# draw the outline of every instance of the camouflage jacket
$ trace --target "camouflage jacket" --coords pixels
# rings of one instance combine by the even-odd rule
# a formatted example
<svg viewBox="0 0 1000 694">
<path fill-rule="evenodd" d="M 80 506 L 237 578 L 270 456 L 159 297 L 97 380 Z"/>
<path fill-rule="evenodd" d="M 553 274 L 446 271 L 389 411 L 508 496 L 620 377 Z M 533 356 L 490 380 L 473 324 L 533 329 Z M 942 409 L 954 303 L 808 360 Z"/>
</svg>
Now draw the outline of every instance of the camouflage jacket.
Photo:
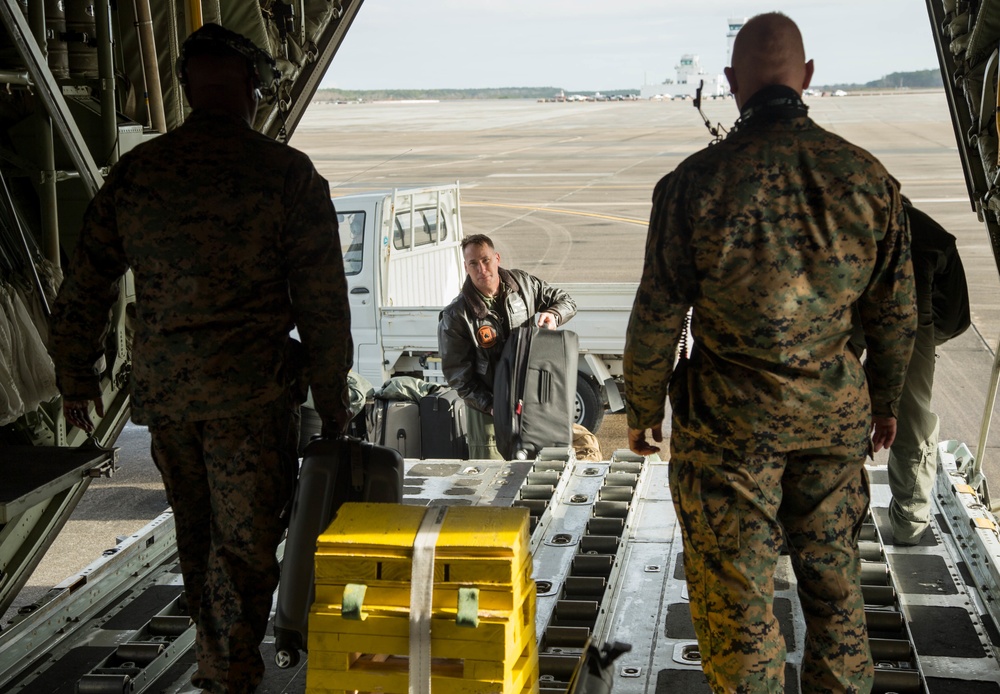
<svg viewBox="0 0 1000 694">
<path fill-rule="evenodd" d="M 502 299 L 494 303 L 503 310 L 489 309 L 470 279 L 466 278 L 462 291 L 440 314 L 438 333 L 443 372 L 448 382 L 469 405 L 488 414 L 493 408 L 493 383 L 496 367 L 511 329 L 525 325 L 537 312 L 546 311 L 555 313 L 561 326 L 576 314 L 576 303 L 566 292 L 520 270 L 500 269 Z"/>
<path fill-rule="evenodd" d="M 248 413 L 277 398 L 296 376 L 288 333 L 296 325 L 304 346 L 316 408 L 325 421 L 342 418 L 347 408 L 346 379 L 353 357 L 349 309 L 337 220 L 327 184 L 304 154 L 255 132 L 240 119 L 213 111 L 195 111 L 181 127 L 134 149 L 121 158 L 88 208 L 74 256 L 53 311 L 50 352 L 56 364 L 61 393 L 71 399 L 92 399 L 100 394 L 99 376 L 93 366 L 103 349 L 101 336 L 117 291 L 115 280 L 131 267 L 137 287 L 134 322 L 132 403 L 134 420 L 141 423 L 219 418 Z"/>
<path fill-rule="evenodd" d="M 669 385 L 673 428 L 716 446 L 736 450 L 776 452 L 859 442 L 870 432 L 871 415 L 894 416 L 912 345 L 916 322 L 912 264 L 903 206 L 896 182 L 871 154 L 816 126 L 793 89 L 774 87 L 760 91 L 745 105 L 736 129 L 723 141 L 689 157 L 656 185 L 646 247 L 644 270 L 628 328 L 625 358 L 625 379 L 629 426 L 641 430 L 661 424 Z M 848 345 L 855 305 L 867 339 L 868 355 L 865 368 Z M 673 364 L 689 307 L 693 342 L 690 358 Z"/>
</svg>

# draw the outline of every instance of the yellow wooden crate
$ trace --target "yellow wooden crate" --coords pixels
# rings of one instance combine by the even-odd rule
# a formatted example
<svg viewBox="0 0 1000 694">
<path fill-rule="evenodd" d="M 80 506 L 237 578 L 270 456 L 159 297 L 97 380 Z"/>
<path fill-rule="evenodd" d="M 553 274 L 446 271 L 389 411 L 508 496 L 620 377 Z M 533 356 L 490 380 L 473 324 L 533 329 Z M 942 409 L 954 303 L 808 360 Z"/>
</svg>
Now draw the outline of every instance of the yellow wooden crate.
<svg viewBox="0 0 1000 694">
<path fill-rule="evenodd" d="M 458 591 L 462 588 L 478 588 L 480 610 L 493 611 L 512 611 L 521 604 L 528 593 L 536 590 L 532 578 L 532 565 L 529 561 L 522 568 L 519 578 L 512 583 L 496 583 L 481 581 L 466 583 L 435 581 L 433 593 L 433 611 L 454 609 L 458 600 Z M 365 604 L 376 609 L 383 607 L 396 607 L 410 609 L 410 580 L 394 581 L 382 579 L 362 582 L 366 587 Z M 359 583 L 357 578 L 349 580 L 333 581 L 328 579 L 318 580 L 315 586 L 315 604 L 337 604 L 343 601 L 344 592 L 348 585 Z"/>
<path fill-rule="evenodd" d="M 535 633 L 535 587 L 532 576 L 528 511 L 522 508 L 448 507 L 442 518 L 435 544 L 434 581 L 431 627 L 431 654 L 434 659 L 432 686 L 435 692 L 496 692 L 504 694 L 538 691 L 538 660 Z M 407 692 L 409 637 L 409 604 L 414 540 L 428 510 L 421 507 L 393 506 L 390 514 L 381 504 L 345 504 L 318 543 L 315 566 L 317 598 L 310 613 L 308 691 L 352 691 Z M 344 619 L 340 614 L 346 585 L 365 585 L 361 610 L 367 619 Z M 477 588 L 479 600 L 471 605 L 479 621 L 476 627 L 457 625 L 459 589 Z M 463 596 L 463 614 L 469 611 L 468 596 Z"/>
<path fill-rule="evenodd" d="M 310 694 L 357 694 L 358 690 L 350 689 L 352 690 L 341 689 L 313 688 L 306 691 Z M 539 694 L 540 688 L 537 677 L 533 682 L 526 684 L 519 694 Z M 367 694 L 362 692 L 361 694 Z"/>
<path fill-rule="evenodd" d="M 310 667 L 316 665 L 328 669 L 344 669 L 348 667 L 345 656 L 358 653 L 371 654 L 404 655 L 410 652 L 409 617 L 405 611 L 369 613 L 365 620 L 345 619 L 341 616 L 339 606 L 314 606 L 309 619 L 308 651 Z M 535 642 L 536 597 L 532 592 L 516 613 L 505 619 L 481 618 L 477 627 L 461 626 L 455 623 L 454 614 L 436 614 L 431 620 L 431 656 L 437 658 L 464 659 L 468 661 L 490 661 L 508 665 L 521 654 L 527 644 Z"/>
<path fill-rule="evenodd" d="M 482 641 L 476 643 L 441 640 L 435 640 L 432 644 L 432 659 L 455 661 L 462 663 L 461 676 L 467 679 L 487 681 L 502 681 L 506 675 L 526 653 L 532 653 L 538 648 L 530 630 L 524 630 L 518 640 L 522 645 L 517 651 L 505 652 L 488 643 L 485 649 Z M 314 640 L 310 634 L 309 669 L 316 668 L 332 672 L 349 672 L 360 657 L 388 656 L 407 659 L 408 639 L 377 636 L 347 637 L 343 634 L 321 634 Z"/>
<path fill-rule="evenodd" d="M 409 581 L 411 576 L 411 557 L 389 557 L 370 554 L 363 556 L 353 556 L 345 554 L 332 554 L 322 548 L 315 554 L 315 580 L 317 584 L 372 583 L 379 580 L 392 581 Z M 531 558 L 529 554 L 514 560 L 508 558 L 476 557 L 450 558 L 435 552 L 434 583 L 481 584 L 512 585 L 520 581 L 525 571 L 531 571 Z"/>
<path fill-rule="evenodd" d="M 326 692 L 377 692 L 385 694 L 407 694 L 409 661 L 406 657 L 390 656 L 357 656 L 346 670 L 331 670 L 313 664 L 310 652 L 310 666 L 307 671 L 306 690 L 307 694 L 320 694 Z M 436 694 L 515 694 L 523 692 L 537 692 L 539 675 L 537 647 L 532 639 L 513 665 L 491 679 L 465 677 L 467 668 L 463 661 L 455 659 L 434 659 L 431 664 L 431 690 Z"/>
<path fill-rule="evenodd" d="M 384 504 L 353 503 L 342 506 L 333 522 L 319 538 L 315 561 L 315 581 L 317 586 L 343 586 L 349 583 L 364 584 L 370 587 L 409 583 L 412 571 L 413 542 L 426 511 L 423 507 L 395 506 L 389 514 Z M 532 566 L 528 530 L 528 513 L 523 509 L 481 507 L 448 507 L 435 543 L 434 582 L 446 589 L 472 585 L 482 590 L 509 589 L 517 595 L 531 577 Z M 319 600 L 334 602 L 340 598 L 323 597 Z M 404 604 L 397 599 L 386 604 Z M 512 604 L 520 602 L 518 594 Z"/>
<path fill-rule="evenodd" d="M 353 557 L 371 556 L 406 558 L 412 556 L 412 548 L 416 534 L 426 511 L 424 507 L 397 505 L 391 507 L 391 513 L 387 512 L 384 504 L 349 503 L 342 505 L 329 527 L 318 539 L 318 549 L 323 555 Z M 448 507 L 435 548 L 435 553 L 444 558 L 472 558 L 485 557 L 521 559 L 530 555 L 529 512 L 522 508 L 475 507 Z"/>
</svg>

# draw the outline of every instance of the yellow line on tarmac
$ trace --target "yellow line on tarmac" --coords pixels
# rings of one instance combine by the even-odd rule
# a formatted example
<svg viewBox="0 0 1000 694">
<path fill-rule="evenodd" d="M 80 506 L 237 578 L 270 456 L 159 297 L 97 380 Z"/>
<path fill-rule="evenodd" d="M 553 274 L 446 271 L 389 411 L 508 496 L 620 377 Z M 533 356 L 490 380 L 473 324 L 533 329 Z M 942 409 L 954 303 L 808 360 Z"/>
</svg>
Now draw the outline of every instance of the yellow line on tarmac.
<svg viewBox="0 0 1000 694">
<path fill-rule="evenodd" d="M 645 226 L 648 224 L 648 220 L 620 217 L 589 212 L 578 211 L 538 206 L 518 205 L 498 203 L 466 201 L 462 201 L 462 205 L 498 207 L 506 208 L 558 213 L 572 215 L 604 219 L 614 221 Z"/>
</svg>

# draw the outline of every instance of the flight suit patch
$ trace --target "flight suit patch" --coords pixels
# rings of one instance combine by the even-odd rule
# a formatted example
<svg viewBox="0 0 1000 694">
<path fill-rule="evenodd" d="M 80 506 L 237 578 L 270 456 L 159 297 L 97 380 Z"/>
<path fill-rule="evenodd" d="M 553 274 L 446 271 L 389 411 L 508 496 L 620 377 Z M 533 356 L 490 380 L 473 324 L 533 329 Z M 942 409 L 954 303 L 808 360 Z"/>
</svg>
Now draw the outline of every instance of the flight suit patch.
<svg viewBox="0 0 1000 694">
<path fill-rule="evenodd" d="M 497 331 L 492 325 L 486 324 L 481 326 L 477 329 L 476 336 L 479 347 L 483 349 L 490 349 L 496 344 L 498 337 Z"/>
</svg>

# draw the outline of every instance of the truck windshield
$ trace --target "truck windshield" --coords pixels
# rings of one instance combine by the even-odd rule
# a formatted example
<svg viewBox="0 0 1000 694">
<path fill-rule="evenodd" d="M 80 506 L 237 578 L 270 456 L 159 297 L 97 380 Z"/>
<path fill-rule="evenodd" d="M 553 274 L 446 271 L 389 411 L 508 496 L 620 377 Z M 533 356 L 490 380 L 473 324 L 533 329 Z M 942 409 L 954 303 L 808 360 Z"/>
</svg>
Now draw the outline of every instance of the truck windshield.
<svg viewBox="0 0 1000 694">
<path fill-rule="evenodd" d="M 351 212 L 351 211 L 337 213 L 343 258 L 345 267 L 345 274 L 350 275 L 356 275 L 360 273 L 363 265 L 363 246 L 365 222 L 365 212 L 361 211 Z"/>
</svg>

